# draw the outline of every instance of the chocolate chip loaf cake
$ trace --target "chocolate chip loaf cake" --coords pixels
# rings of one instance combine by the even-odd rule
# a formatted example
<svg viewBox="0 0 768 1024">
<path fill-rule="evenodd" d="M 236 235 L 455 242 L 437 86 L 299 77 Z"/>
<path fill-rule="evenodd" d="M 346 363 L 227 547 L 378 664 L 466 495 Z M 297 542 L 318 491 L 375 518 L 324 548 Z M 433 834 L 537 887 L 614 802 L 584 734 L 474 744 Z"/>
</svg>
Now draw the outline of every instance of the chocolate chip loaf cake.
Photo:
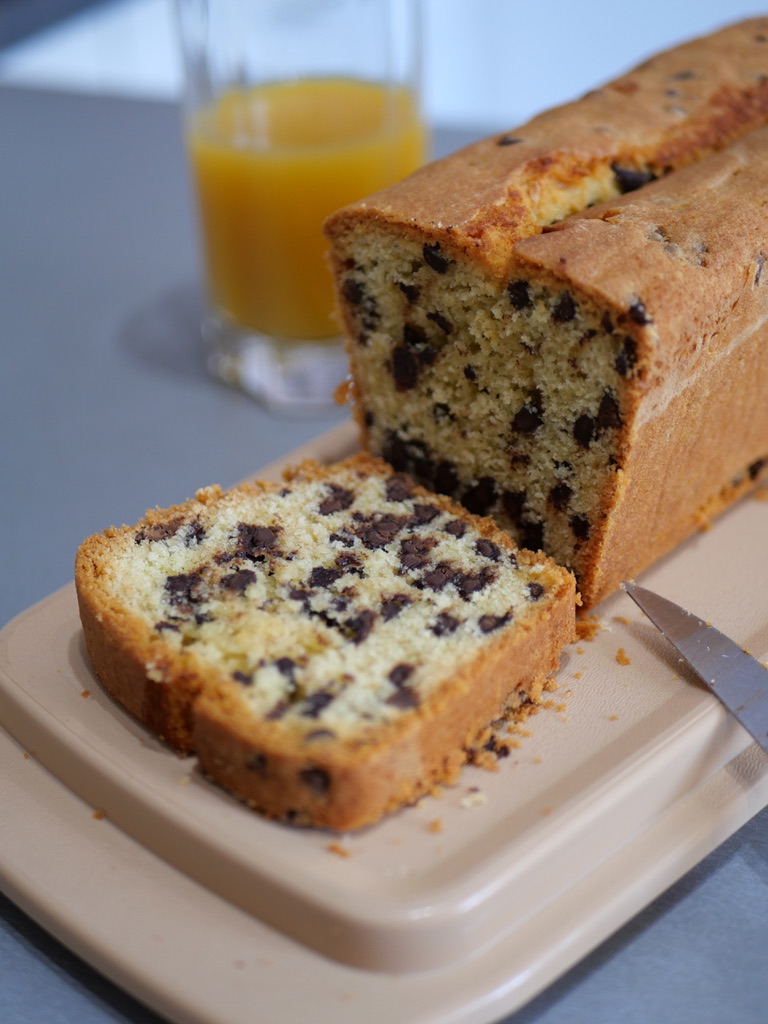
<svg viewBox="0 0 768 1024">
<path fill-rule="evenodd" d="M 574 102 L 428 166 L 396 186 L 335 214 L 326 225 L 351 367 L 351 399 L 364 447 L 476 513 L 490 514 L 525 547 L 543 550 L 575 571 L 585 607 L 595 604 L 762 477 L 768 456 L 764 254 L 768 249 L 766 134 L 760 127 L 768 116 L 768 19 L 759 17 L 657 56 L 626 76 Z"/>
<path fill-rule="evenodd" d="M 250 484 L 229 491 L 207 488 L 186 505 L 148 513 L 144 522 L 90 537 L 77 554 L 76 583 L 87 648 L 100 681 L 130 711 L 180 751 L 196 753 L 204 773 L 270 817 L 340 829 L 362 827 L 451 777 L 472 753 L 490 722 L 537 698 L 562 649 L 574 636 L 575 594 L 573 577 L 544 557 L 515 549 L 507 534 L 442 497 L 432 495 L 378 460 L 360 455 L 328 468 L 307 462 L 281 484 Z"/>
</svg>

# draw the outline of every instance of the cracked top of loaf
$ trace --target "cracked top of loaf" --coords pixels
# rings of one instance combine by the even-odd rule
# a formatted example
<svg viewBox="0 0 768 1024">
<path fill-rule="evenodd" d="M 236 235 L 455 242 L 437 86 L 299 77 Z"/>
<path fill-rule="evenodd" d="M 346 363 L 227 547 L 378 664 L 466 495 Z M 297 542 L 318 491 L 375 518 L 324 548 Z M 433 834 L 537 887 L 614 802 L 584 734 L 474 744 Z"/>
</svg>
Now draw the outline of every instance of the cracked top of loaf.
<svg viewBox="0 0 768 1024">
<path fill-rule="evenodd" d="M 642 342 L 636 357 L 643 366 L 642 390 L 652 397 L 641 409 L 641 418 L 652 416 L 697 372 L 714 373 L 719 359 L 745 338 L 761 328 L 768 317 L 768 300 L 763 273 L 768 236 L 768 126 L 747 134 L 725 150 L 628 195 L 577 214 L 537 235 L 520 240 L 515 248 L 520 262 L 539 280 L 548 278 L 554 290 L 569 289 L 568 294 L 586 296 L 600 308 L 611 310 Z"/>
<path fill-rule="evenodd" d="M 546 111 L 519 128 L 489 137 L 424 167 L 405 180 L 332 215 L 325 228 L 329 236 L 343 250 L 345 234 L 377 222 L 419 235 L 454 252 L 467 252 L 490 272 L 505 275 L 514 242 L 597 202 L 604 201 L 714 152 L 749 130 L 764 123 L 768 115 L 768 18 L 760 17 L 738 23 L 655 56 L 623 76 L 573 102 Z"/>
</svg>

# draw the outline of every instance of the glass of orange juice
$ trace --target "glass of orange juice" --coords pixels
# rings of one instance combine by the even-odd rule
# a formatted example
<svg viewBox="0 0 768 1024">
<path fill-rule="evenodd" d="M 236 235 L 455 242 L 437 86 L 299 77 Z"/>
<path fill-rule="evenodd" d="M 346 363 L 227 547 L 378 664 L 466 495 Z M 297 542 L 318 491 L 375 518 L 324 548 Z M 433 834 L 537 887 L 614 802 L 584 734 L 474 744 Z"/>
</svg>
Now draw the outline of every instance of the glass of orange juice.
<svg viewBox="0 0 768 1024">
<path fill-rule="evenodd" d="M 207 312 L 203 327 L 211 371 L 274 409 L 327 406 L 346 375 L 346 359 L 336 320 L 322 223 L 334 210 L 403 177 L 424 163 L 428 142 L 420 101 L 420 0 L 177 0 L 178 25 L 185 70 L 185 134 L 198 210 L 207 295 Z"/>
</svg>

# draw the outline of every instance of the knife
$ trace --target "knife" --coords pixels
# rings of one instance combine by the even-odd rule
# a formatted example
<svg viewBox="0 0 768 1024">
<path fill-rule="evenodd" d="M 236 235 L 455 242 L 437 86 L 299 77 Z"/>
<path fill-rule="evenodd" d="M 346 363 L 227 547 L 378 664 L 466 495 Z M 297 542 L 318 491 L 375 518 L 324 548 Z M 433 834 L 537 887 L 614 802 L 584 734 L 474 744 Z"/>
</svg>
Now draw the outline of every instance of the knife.
<svg viewBox="0 0 768 1024">
<path fill-rule="evenodd" d="M 768 750 L 768 670 L 755 658 L 718 630 L 673 602 L 631 582 L 624 582 L 621 586 L 660 631 L 674 646 L 703 682 L 747 730 L 764 750 Z"/>
</svg>

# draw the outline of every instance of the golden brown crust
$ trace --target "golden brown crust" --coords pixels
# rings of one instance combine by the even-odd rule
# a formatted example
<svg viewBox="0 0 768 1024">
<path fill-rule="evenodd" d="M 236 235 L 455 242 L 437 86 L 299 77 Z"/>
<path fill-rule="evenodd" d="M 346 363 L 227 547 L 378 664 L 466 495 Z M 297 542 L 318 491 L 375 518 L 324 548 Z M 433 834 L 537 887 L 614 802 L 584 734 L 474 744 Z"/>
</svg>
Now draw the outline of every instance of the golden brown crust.
<svg viewBox="0 0 768 1024">
<path fill-rule="evenodd" d="M 328 220 L 326 229 L 333 245 L 343 249 L 345 234 L 380 223 L 431 244 L 439 244 L 453 255 L 470 257 L 492 275 L 507 276 L 515 240 L 539 233 L 542 226 L 567 214 L 549 215 L 550 208 L 562 206 L 566 192 L 573 191 L 571 212 L 589 205 L 594 198 L 588 180 L 602 176 L 604 184 L 614 168 L 659 174 L 701 159 L 766 121 L 768 117 L 768 79 L 765 74 L 768 32 L 768 18 L 761 17 L 738 23 L 655 56 L 627 74 L 573 102 L 542 113 L 523 126 L 483 140 L 424 167 L 405 180 L 336 213 Z"/>
</svg>

